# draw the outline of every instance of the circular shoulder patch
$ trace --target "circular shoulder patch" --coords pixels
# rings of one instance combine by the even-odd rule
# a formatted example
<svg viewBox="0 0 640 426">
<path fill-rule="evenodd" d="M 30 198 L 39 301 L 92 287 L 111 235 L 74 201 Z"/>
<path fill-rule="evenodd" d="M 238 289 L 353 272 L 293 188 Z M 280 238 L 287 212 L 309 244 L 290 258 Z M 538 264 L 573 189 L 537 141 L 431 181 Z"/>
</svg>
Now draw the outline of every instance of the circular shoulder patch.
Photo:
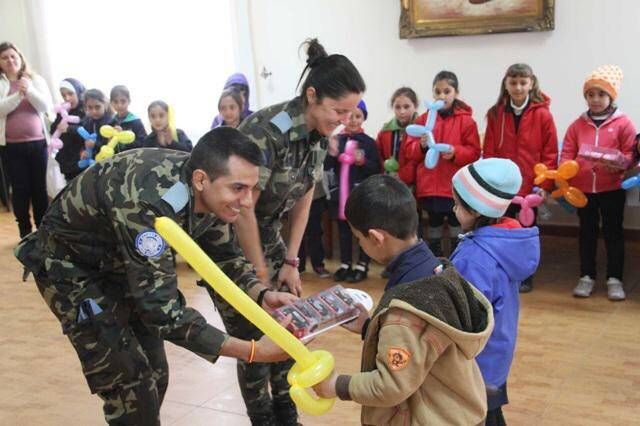
<svg viewBox="0 0 640 426">
<path fill-rule="evenodd" d="M 150 230 L 139 233 L 136 237 L 135 242 L 136 249 L 142 256 L 149 257 L 157 257 L 164 251 L 166 247 L 166 243 L 159 234 L 154 231 Z"/>
</svg>

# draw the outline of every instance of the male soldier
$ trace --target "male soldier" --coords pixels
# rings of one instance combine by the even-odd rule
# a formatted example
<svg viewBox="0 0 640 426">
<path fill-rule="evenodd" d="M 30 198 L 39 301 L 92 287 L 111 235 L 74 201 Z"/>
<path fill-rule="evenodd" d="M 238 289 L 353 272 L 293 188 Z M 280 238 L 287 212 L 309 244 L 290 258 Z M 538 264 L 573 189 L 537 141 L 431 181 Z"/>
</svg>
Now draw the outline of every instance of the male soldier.
<svg viewBox="0 0 640 426">
<path fill-rule="evenodd" d="M 75 180 L 53 201 L 37 232 L 26 237 L 16 249 L 16 256 L 34 275 L 39 291 L 62 325 L 63 330 L 76 350 L 90 389 L 104 400 L 105 419 L 111 425 L 158 425 L 160 408 L 168 383 L 168 370 L 163 339 L 179 345 L 214 363 L 220 355 L 251 361 L 271 362 L 287 358 L 266 336 L 255 343 L 231 337 L 210 325 L 196 310 L 186 307 L 185 299 L 178 289 L 174 255 L 153 227 L 155 217 L 164 216 L 172 218 L 204 247 L 214 247 L 217 240 L 226 241 L 230 226 L 238 217 L 241 210 L 252 205 L 252 191 L 258 180 L 259 168 L 263 160 L 261 151 L 236 129 L 222 127 L 211 131 L 202 138 L 191 153 L 155 149 L 133 150 L 96 164 Z M 269 291 L 256 279 L 251 265 L 241 259 L 216 257 L 219 264 L 233 263 L 232 279 L 255 300 L 267 308 L 274 308 L 294 300 L 295 296 Z"/>
</svg>

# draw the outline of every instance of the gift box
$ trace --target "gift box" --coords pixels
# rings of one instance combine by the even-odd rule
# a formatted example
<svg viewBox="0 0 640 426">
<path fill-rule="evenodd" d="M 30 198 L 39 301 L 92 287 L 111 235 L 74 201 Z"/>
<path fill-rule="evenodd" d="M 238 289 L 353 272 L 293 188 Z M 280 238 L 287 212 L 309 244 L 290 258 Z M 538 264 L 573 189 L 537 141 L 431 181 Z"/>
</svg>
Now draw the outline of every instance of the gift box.
<svg viewBox="0 0 640 426">
<path fill-rule="evenodd" d="M 622 152 L 617 149 L 611 148 L 601 147 L 593 145 L 584 144 L 579 147 L 578 155 L 592 162 L 610 166 L 621 169 L 626 169 L 629 164 L 629 162 L 622 153 Z"/>
<path fill-rule="evenodd" d="M 359 316 L 359 311 L 354 300 L 342 286 L 337 285 L 305 299 L 299 299 L 295 303 L 278 308 L 273 314 L 274 318 L 280 320 L 290 315 L 292 320 L 287 329 L 298 338 L 309 338 L 356 318 Z"/>
</svg>

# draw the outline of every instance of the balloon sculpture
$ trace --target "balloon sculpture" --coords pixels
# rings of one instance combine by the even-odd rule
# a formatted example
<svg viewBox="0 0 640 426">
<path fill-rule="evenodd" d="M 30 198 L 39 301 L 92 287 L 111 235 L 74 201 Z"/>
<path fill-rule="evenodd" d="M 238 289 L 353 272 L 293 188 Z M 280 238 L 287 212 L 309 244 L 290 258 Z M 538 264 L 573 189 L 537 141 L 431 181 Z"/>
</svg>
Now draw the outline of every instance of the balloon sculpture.
<svg viewBox="0 0 640 426">
<path fill-rule="evenodd" d="M 95 161 L 93 158 L 93 148 L 86 148 L 87 158 L 78 161 L 78 166 L 81 170 L 87 168 L 95 163 Z M 85 141 L 90 140 L 95 143 L 97 140 L 97 133 L 89 133 L 84 127 L 80 126 L 77 130 L 77 132 Z"/>
<path fill-rule="evenodd" d="M 105 125 L 100 128 L 100 134 L 104 137 L 110 139 L 109 142 L 101 147 L 99 152 L 96 156 L 96 161 L 101 161 L 114 155 L 116 146 L 120 143 L 125 144 L 131 143 L 135 141 L 135 135 L 131 130 L 120 131 L 109 125 Z"/>
<path fill-rule="evenodd" d="M 528 227 L 534 223 L 535 219 L 535 211 L 532 209 L 542 204 L 543 200 L 542 196 L 535 192 L 524 197 L 520 196 L 513 197 L 512 203 L 522 206 L 517 216 L 518 220 L 523 226 Z"/>
<path fill-rule="evenodd" d="M 313 398 L 305 389 L 317 384 L 329 376 L 333 369 L 335 361 L 331 353 L 321 350 L 310 352 L 305 345 L 279 324 L 231 281 L 191 238 L 176 222 L 166 217 L 160 217 L 155 220 L 155 228 L 168 244 L 176 250 L 215 291 L 268 336 L 285 351 L 297 361 L 288 374 L 287 378 L 290 385 L 290 395 L 296 405 L 306 412 L 313 415 L 321 415 L 330 410 L 334 403 L 334 399 Z"/>
<path fill-rule="evenodd" d="M 452 146 L 449 144 L 435 142 L 432 131 L 435 125 L 435 121 L 437 116 L 437 111 L 443 107 L 444 103 L 441 99 L 432 103 L 427 103 L 427 119 L 425 125 L 409 125 L 407 128 L 407 134 L 414 137 L 421 137 L 426 136 L 428 149 L 425 156 L 425 168 L 432 169 L 436 167 L 441 153 L 448 153 L 452 151 Z"/>
<path fill-rule="evenodd" d="M 621 185 L 621 189 L 628 190 L 636 186 L 640 186 L 640 175 L 636 175 L 636 176 L 631 177 L 623 181 Z"/>
<path fill-rule="evenodd" d="M 568 180 L 576 176 L 579 170 L 579 164 L 574 160 L 567 160 L 560 164 L 557 170 L 549 170 L 544 164 L 540 163 L 536 164 L 534 168 L 535 177 L 534 182 L 537 186 L 547 179 L 551 179 L 555 181 L 556 189 L 550 194 L 554 198 L 564 197 L 568 203 L 578 208 L 586 206 L 588 201 L 584 193 L 577 188 L 569 185 Z"/>
<path fill-rule="evenodd" d="M 48 147 L 49 155 L 54 151 L 60 150 L 63 146 L 63 143 L 60 137 L 62 133 L 61 126 L 63 124 L 75 124 L 80 122 L 80 117 L 67 114 L 71 107 L 70 103 L 66 102 L 55 106 L 54 111 L 62 117 L 54 132 L 51 137 L 51 141 Z"/>
<path fill-rule="evenodd" d="M 358 143 L 354 140 L 348 140 L 346 143 L 345 148 L 343 153 L 339 155 L 338 160 L 341 164 L 340 177 L 340 184 L 339 203 L 338 216 L 340 220 L 346 220 L 345 213 L 345 209 L 346 201 L 349 195 L 349 177 L 351 165 L 355 163 L 355 152 L 358 148 Z"/>
</svg>

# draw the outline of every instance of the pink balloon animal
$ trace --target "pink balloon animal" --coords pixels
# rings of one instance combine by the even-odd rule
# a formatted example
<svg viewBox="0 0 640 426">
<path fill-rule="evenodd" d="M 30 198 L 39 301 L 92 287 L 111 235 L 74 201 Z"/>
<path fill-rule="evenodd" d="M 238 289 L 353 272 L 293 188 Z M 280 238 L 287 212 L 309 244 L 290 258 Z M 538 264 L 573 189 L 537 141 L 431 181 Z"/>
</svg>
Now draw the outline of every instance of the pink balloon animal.
<svg viewBox="0 0 640 426">
<path fill-rule="evenodd" d="M 340 179 L 339 202 L 338 215 L 339 219 L 346 220 L 345 213 L 345 209 L 346 201 L 349 195 L 349 174 L 351 165 L 355 163 L 356 159 L 355 156 L 355 152 L 358 148 L 358 143 L 354 140 L 348 140 L 346 143 L 345 148 L 343 153 L 339 155 L 338 160 L 341 164 Z"/>
<path fill-rule="evenodd" d="M 512 203 L 521 205 L 521 209 L 517 216 L 518 219 L 522 225 L 526 227 L 530 226 L 534 223 L 535 217 L 535 212 L 533 208 L 538 206 L 543 203 L 543 198 L 537 193 L 532 193 L 524 197 L 520 196 L 516 196 L 512 201 Z"/>
<path fill-rule="evenodd" d="M 76 124 L 80 122 L 80 118 L 77 116 L 67 114 L 71 107 L 70 103 L 66 102 L 61 104 L 56 105 L 54 109 L 56 113 L 60 114 L 61 120 L 56 128 L 56 129 L 51 137 L 51 141 L 48 147 L 49 154 L 55 151 L 59 150 L 63 147 L 63 143 L 60 137 L 62 133 L 60 128 L 63 123 L 67 124 L 71 123 Z"/>
</svg>

